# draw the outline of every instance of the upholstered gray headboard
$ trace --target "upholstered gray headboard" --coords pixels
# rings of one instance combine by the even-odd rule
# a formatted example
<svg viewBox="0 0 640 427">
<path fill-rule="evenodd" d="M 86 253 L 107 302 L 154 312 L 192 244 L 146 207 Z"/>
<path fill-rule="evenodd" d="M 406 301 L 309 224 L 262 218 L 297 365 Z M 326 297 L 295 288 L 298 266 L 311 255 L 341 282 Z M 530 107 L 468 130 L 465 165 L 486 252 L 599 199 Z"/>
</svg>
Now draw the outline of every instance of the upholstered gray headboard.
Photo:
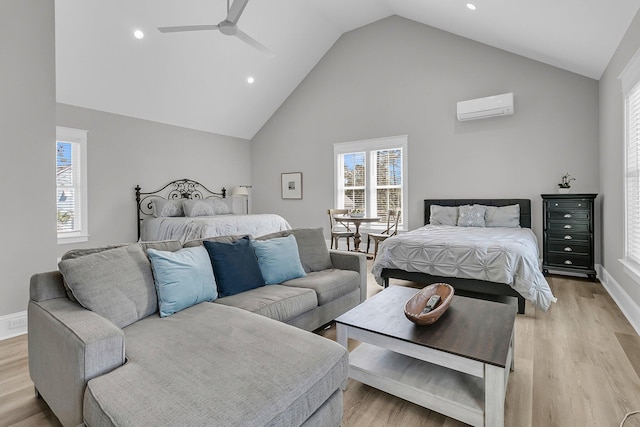
<svg viewBox="0 0 640 427">
<path fill-rule="evenodd" d="M 429 224 L 430 214 L 430 209 L 431 205 L 450 206 L 456 206 L 478 204 L 492 206 L 505 206 L 517 204 L 520 205 L 520 226 L 522 227 L 531 228 L 531 199 L 424 199 L 424 225 Z"/>
</svg>

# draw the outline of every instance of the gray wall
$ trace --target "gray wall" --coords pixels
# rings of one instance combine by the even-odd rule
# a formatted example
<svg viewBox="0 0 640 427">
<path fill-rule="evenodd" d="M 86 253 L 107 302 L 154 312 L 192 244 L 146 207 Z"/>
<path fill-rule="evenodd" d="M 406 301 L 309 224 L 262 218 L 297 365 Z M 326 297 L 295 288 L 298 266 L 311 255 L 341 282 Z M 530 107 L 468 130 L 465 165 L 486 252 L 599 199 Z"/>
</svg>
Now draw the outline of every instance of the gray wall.
<svg viewBox="0 0 640 427">
<path fill-rule="evenodd" d="M 409 135 L 409 205 L 409 228 L 422 226 L 424 198 L 456 197 L 531 198 L 533 205 L 533 229 L 541 240 L 541 193 L 556 192 L 560 176 L 567 171 L 577 178 L 572 192 L 596 192 L 598 188 L 598 86 L 597 81 L 494 48 L 397 16 L 393 16 L 343 35 L 254 138 L 252 156 L 254 206 L 261 211 L 276 212 L 286 217 L 293 226 L 329 226 L 325 210 L 333 205 L 333 143 L 405 134 Z M 515 115 L 461 123 L 456 120 L 456 102 L 513 91 L 515 98 Z M 281 172 L 303 171 L 303 201 L 281 200 L 279 182 Z"/>
<path fill-rule="evenodd" d="M 628 62 L 640 47 L 640 14 L 637 14 L 631 24 L 601 79 L 599 91 L 600 95 L 600 168 L 601 172 L 600 191 L 603 195 L 601 228 L 603 237 L 603 250 L 602 265 L 607 271 L 620 285 L 632 299 L 636 305 L 640 305 L 640 286 L 632 280 L 623 272 L 622 267 L 618 260 L 624 257 L 624 148 L 624 107 L 620 81 L 618 77 Z"/>
<path fill-rule="evenodd" d="M 250 183 L 250 141 L 199 131 L 57 103 L 56 125 L 88 130 L 88 165 L 89 241 L 81 244 L 58 245 L 58 257 L 71 248 L 96 246 L 136 240 L 136 209 L 134 187 L 139 184 L 144 191 L 155 191 L 173 179 L 185 178 L 194 179 L 213 191 L 219 191 L 224 185 L 230 193 L 234 186 Z"/>
<path fill-rule="evenodd" d="M 55 66 L 54 31 L 54 0 L 0 0 L 0 51 L 2 56 L 0 70 L 0 137 L 3 161 L 0 170 L 4 201 L 1 211 L 3 246 L 0 258 L 0 316 L 27 310 L 29 277 L 35 272 L 55 269 L 55 249 L 56 243 L 55 220 Z"/>
</svg>

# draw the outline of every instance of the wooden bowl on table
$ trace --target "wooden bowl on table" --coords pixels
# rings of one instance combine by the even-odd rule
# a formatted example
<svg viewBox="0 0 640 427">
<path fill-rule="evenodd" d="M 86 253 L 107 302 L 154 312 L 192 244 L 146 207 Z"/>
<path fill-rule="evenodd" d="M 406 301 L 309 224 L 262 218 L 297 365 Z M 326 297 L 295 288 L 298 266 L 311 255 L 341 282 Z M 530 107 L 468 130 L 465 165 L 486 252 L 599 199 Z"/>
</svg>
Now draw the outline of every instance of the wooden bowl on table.
<svg viewBox="0 0 640 427">
<path fill-rule="evenodd" d="M 452 300 L 454 293 L 454 289 L 451 285 L 444 283 L 435 283 L 424 288 L 415 294 L 406 304 L 404 310 L 406 316 L 409 320 L 418 325 L 430 325 L 437 321 L 440 317 L 448 308 Z M 434 309 L 428 313 L 424 314 L 422 312 L 425 308 L 428 301 L 432 295 L 439 295 L 441 299 Z"/>
</svg>

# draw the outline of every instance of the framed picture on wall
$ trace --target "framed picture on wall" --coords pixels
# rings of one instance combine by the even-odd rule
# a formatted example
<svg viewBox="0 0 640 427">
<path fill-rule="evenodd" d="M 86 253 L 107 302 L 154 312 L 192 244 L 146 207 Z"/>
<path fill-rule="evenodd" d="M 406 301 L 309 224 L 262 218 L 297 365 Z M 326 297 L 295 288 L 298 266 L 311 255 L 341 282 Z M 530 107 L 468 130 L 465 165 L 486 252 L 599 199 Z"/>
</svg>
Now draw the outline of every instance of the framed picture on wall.
<svg viewBox="0 0 640 427">
<path fill-rule="evenodd" d="M 287 173 L 281 173 L 281 189 L 282 199 L 302 199 L 302 172 L 291 172 Z"/>
</svg>

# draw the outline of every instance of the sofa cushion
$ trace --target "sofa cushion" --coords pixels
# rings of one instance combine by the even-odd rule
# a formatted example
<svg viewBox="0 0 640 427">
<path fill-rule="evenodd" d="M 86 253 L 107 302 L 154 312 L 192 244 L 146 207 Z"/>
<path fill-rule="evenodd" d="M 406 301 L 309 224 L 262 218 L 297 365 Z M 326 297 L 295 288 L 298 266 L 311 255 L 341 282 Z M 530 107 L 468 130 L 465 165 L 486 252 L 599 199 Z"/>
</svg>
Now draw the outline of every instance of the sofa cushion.
<svg viewBox="0 0 640 427">
<path fill-rule="evenodd" d="M 251 244 L 257 257 L 259 266 L 266 285 L 275 284 L 300 277 L 304 277 L 306 274 L 301 264 L 298 248 L 295 237 L 292 235 L 284 237 L 276 238 L 265 240 L 253 240 Z"/>
<path fill-rule="evenodd" d="M 234 295 L 218 299 L 215 303 L 236 307 L 268 317 L 280 321 L 285 322 L 317 307 L 318 305 L 316 293 L 310 289 L 289 287 L 278 285 L 270 285 L 247 291 Z"/>
<path fill-rule="evenodd" d="M 211 263 L 208 253 L 204 247 L 195 247 L 193 248 L 186 248 L 173 252 L 148 249 L 147 253 L 151 261 L 158 298 L 160 317 L 169 316 L 181 310 L 201 302 L 215 300 L 217 296 L 217 291 Z"/>
<path fill-rule="evenodd" d="M 244 237 L 232 243 L 228 243 L 211 241 L 204 241 L 203 243 L 209 254 L 211 260 L 218 289 L 219 296 L 222 297 L 233 295 L 242 292 L 264 286 L 264 280 L 261 273 L 256 256 L 252 248 L 248 237 Z"/>
<path fill-rule="evenodd" d="M 281 285 L 312 289 L 316 292 L 318 300 L 318 304 L 322 305 L 332 301 L 356 289 L 359 289 L 360 283 L 360 277 L 359 273 L 351 270 L 329 269 L 321 271 L 309 273 L 307 276 L 283 282 Z"/>
<path fill-rule="evenodd" d="M 133 244 L 87 255 L 77 258 L 62 260 L 59 264 L 59 268 L 69 288 L 79 303 L 84 307 L 106 318 L 121 328 L 133 323 L 154 313 L 158 310 L 157 299 L 150 262 L 140 244 Z"/>
<path fill-rule="evenodd" d="M 287 230 L 269 234 L 255 240 L 265 240 L 280 237 L 285 237 L 291 235 L 295 236 L 302 265 L 306 273 L 333 268 L 327 245 L 324 239 L 323 228 L 296 228 L 298 229 Z"/>
<path fill-rule="evenodd" d="M 346 382 L 348 371 L 348 355 L 346 349 L 328 339 L 246 311 L 213 303 L 202 303 L 163 319 L 150 317 L 125 328 L 128 364 L 88 382 L 84 400 L 84 417 L 87 425 L 191 426 L 200 425 L 240 426 L 301 425 Z"/>
</svg>

